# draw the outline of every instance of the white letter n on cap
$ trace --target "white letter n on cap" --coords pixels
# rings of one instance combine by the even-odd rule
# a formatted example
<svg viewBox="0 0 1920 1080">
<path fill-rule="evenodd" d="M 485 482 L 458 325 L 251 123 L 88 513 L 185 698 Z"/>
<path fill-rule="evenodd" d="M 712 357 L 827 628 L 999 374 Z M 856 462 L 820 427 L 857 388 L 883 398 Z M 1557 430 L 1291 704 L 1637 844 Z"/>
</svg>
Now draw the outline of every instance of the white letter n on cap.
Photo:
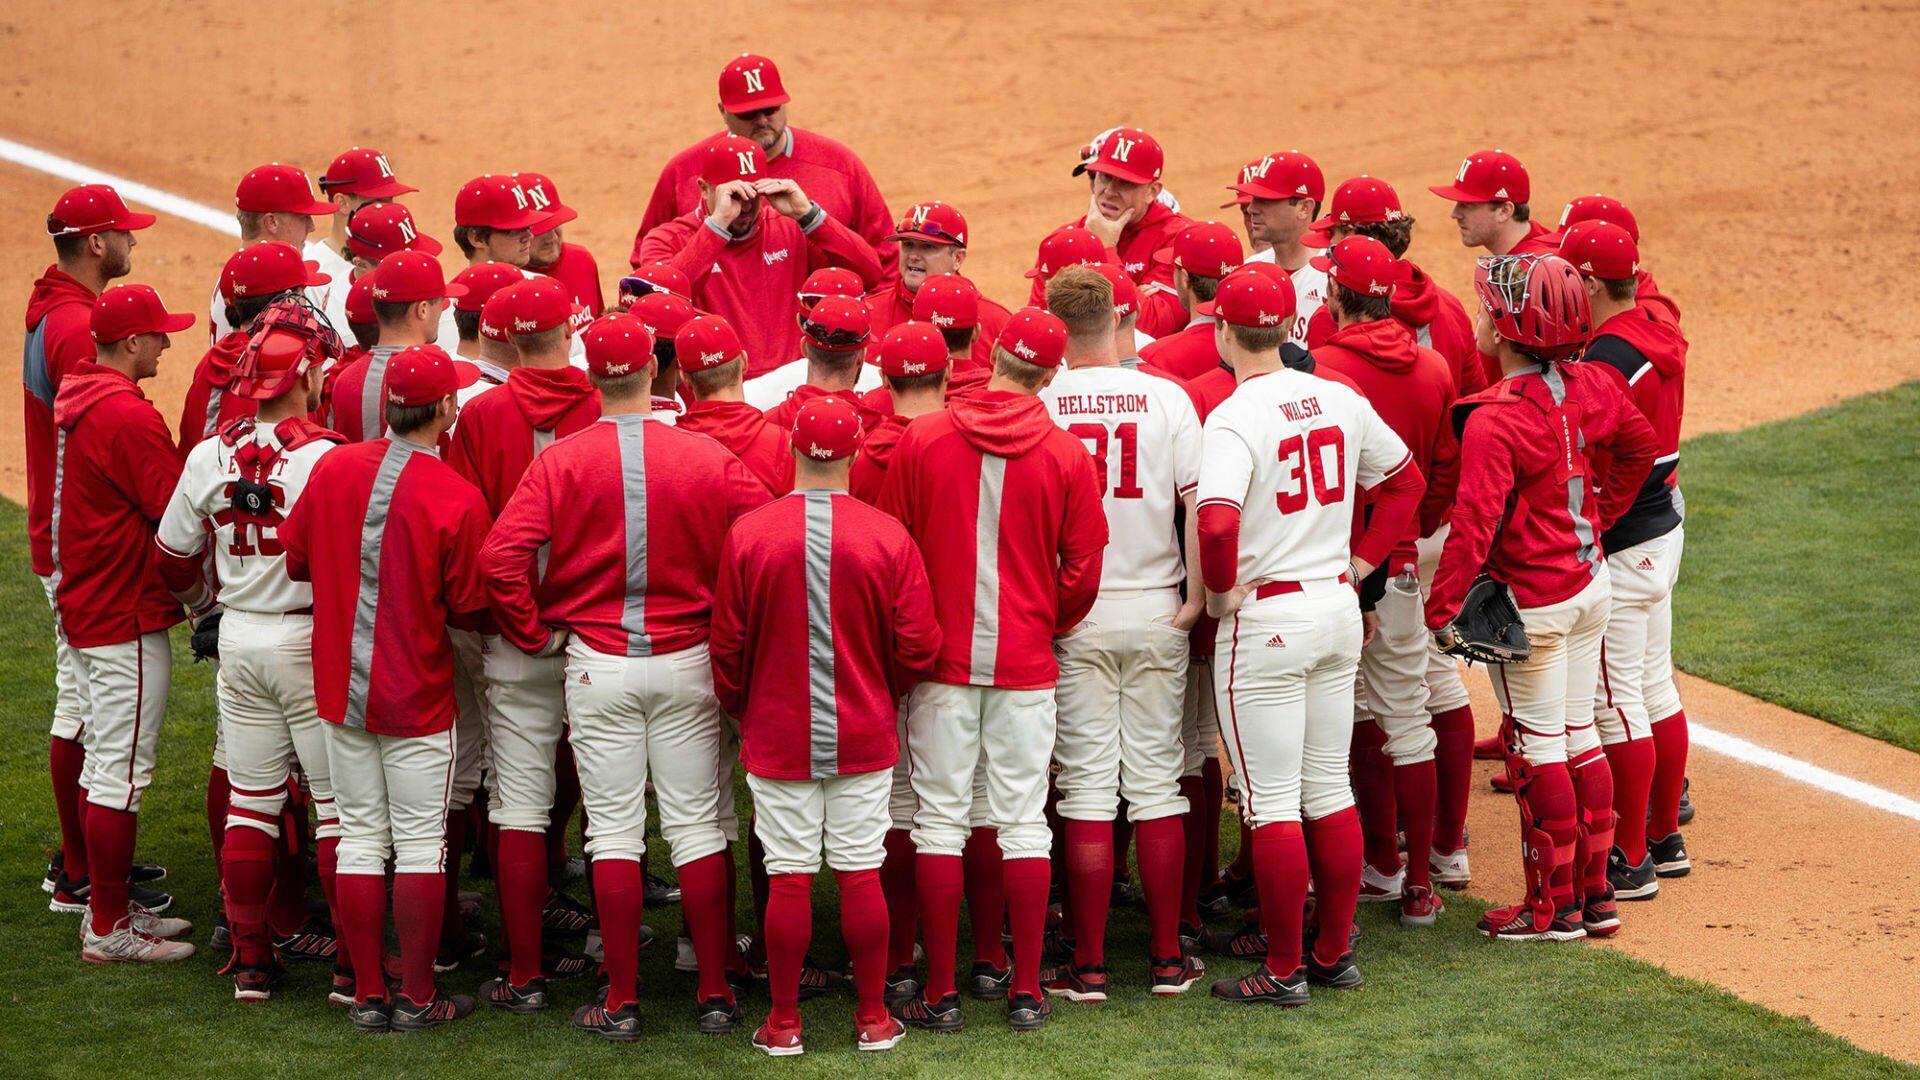
<svg viewBox="0 0 1920 1080">
<path fill-rule="evenodd" d="M 761 70 L 757 68 L 741 72 L 746 82 L 746 87 L 749 92 L 758 93 L 764 92 L 763 77 Z"/>
</svg>

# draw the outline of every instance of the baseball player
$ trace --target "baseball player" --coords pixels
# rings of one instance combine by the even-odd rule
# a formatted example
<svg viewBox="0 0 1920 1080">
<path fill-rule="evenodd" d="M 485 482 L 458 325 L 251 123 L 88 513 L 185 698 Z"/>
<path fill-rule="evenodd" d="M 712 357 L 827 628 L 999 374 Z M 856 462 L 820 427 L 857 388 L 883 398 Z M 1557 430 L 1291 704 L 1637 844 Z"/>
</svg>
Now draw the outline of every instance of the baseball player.
<svg viewBox="0 0 1920 1080">
<path fill-rule="evenodd" d="M 1308 323 L 1324 301 L 1327 288 L 1325 275 L 1310 264 L 1313 253 L 1306 241 L 1325 202 L 1325 175 L 1313 159 L 1297 150 L 1268 154 L 1242 167 L 1239 182 L 1228 186 L 1235 194 L 1235 200 L 1221 207 L 1239 206 L 1250 242 L 1256 250 L 1247 260 L 1254 263 L 1272 263 L 1286 271 L 1296 292 L 1297 319 L 1291 341 L 1304 345 Z"/>
<path fill-rule="evenodd" d="M 888 408 L 879 422 L 865 432 L 860 453 L 850 467 L 850 490 L 861 500 L 877 505 L 893 452 L 911 420 L 944 410 L 952 358 L 948 341 L 932 323 L 914 321 L 899 324 L 887 331 L 875 348 L 875 363 L 884 377 Z"/>
<path fill-rule="evenodd" d="M 759 143 L 730 134 L 707 143 L 699 150 L 701 205 L 649 231 L 636 250 L 635 266 L 663 260 L 686 275 L 692 283 L 694 305 L 727 319 L 746 343 L 750 377 L 785 363 L 798 353 L 797 295 L 809 272 L 829 264 L 854 270 L 868 290 L 882 282 L 882 270 L 868 242 L 810 198 L 795 180 L 771 177 Z"/>
<path fill-rule="evenodd" d="M 1143 301 L 1137 329 L 1156 339 L 1181 329 L 1188 317 L 1174 292 L 1171 266 L 1153 257 L 1192 221 L 1159 201 L 1164 154 L 1154 137 L 1135 128 L 1119 127 L 1098 142 L 1092 157 L 1078 160 L 1072 175 L 1090 174 L 1091 193 L 1085 214 L 1069 224 L 1087 229 L 1105 246 L 1140 287 Z M 1028 304 L 1040 304 L 1044 285 L 1037 281 Z"/>
<path fill-rule="evenodd" d="M 335 331 L 344 333 L 346 318 L 345 303 L 354 268 L 351 238 L 353 216 L 365 206 L 385 204 L 417 189 L 398 180 L 387 157 L 376 149 L 353 147 L 337 156 L 316 183 L 321 196 L 336 207 L 335 216 L 330 216 L 334 231 L 329 238 L 311 237 L 303 249 L 303 255 L 332 279 L 332 285 L 325 290 L 326 300 L 322 312 Z"/>
<path fill-rule="evenodd" d="M 384 257 L 397 251 L 412 250 L 438 257 L 444 249 L 439 241 L 421 231 L 407 208 L 397 203 L 382 202 L 370 204 L 352 212 L 347 220 L 344 250 L 353 276 L 372 270 Z"/>
<path fill-rule="evenodd" d="M 244 248 L 231 257 L 223 274 L 234 297 L 225 309 L 230 323 L 240 328 L 217 340 L 194 369 L 181 414 L 178 451 L 183 460 L 198 443 L 215 435 L 234 420 L 254 413 L 257 400 L 229 392 L 235 364 L 246 346 L 255 316 L 288 293 L 305 293 L 328 285 L 331 279 L 290 244 L 270 240 Z"/>
<path fill-rule="evenodd" d="M 525 279 L 521 271 L 509 264 L 488 262 L 471 265 L 455 275 L 450 282 L 466 290 L 452 305 L 459 341 L 456 357 L 472 364 L 481 372 L 481 378 L 464 392 L 469 395 L 460 402 L 463 407 L 478 393 L 506 382 L 512 369 L 518 365 L 518 356 L 502 325 L 484 324 L 483 311 L 489 300 L 504 289 Z"/>
<path fill-rule="evenodd" d="M 1604 195 L 1575 197 L 1564 209 L 1556 229 L 1563 244 L 1567 231 L 1582 221 L 1597 220 L 1614 224 L 1625 230 L 1636 247 L 1642 242 L 1637 220 L 1631 210 L 1620 200 Z M 1680 321 L 1680 312 L 1676 303 L 1662 293 L 1648 270 L 1643 268 L 1636 271 L 1636 302 L 1647 309 L 1651 314 L 1677 326 Z"/>
<path fill-rule="evenodd" d="M 874 334 L 880 334 L 895 325 L 918 318 L 913 312 L 920 288 L 928 279 L 947 275 L 959 277 L 967 255 L 969 233 L 966 220 L 957 209 L 943 202 L 927 201 L 908 208 L 886 240 L 899 246 L 898 281 L 876 290 L 868 299 Z M 983 299 L 981 303 L 988 352 L 1010 313 L 997 303 Z"/>
<path fill-rule="evenodd" d="M 1629 506 L 1600 539 L 1612 585 L 1612 605 L 1602 645 L 1600 675 L 1594 704 L 1595 722 L 1613 774 L 1617 819 L 1609 875 L 1618 899 L 1651 899 L 1658 891 L 1658 876 L 1684 876 L 1691 868 L 1677 821 L 1677 792 L 1653 814 L 1653 831 L 1648 831 L 1648 798 L 1655 779 L 1659 736 L 1651 717 L 1684 730 L 1684 716 L 1673 680 L 1671 656 L 1671 593 L 1678 574 L 1684 536 L 1677 476 L 1687 342 L 1665 310 L 1638 298 L 1638 248 L 1625 229 L 1597 219 L 1574 224 L 1563 236 L 1560 255 L 1577 269 L 1585 284 L 1595 328 L 1582 359 L 1618 371 L 1636 407 L 1652 426 L 1657 442 L 1653 467 Z"/>
<path fill-rule="evenodd" d="M 862 395 L 880 386 L 878 367 L 866 363 L 867 344 L 871 336 L 869 312 L 862 302 L 843 297 L 825 297 L 799 316 L 807 379 L 783 400 L 765 410 L 768 421 L 784 429 L 789 428 L 800 405 L 823 396 L 840 396 L 861 411 L 867 425 L 877 420 L 863 404 Z"/>
<path fill-rule="evenodd" d="M 1186 761 L 1178 727 L 1188 665 L 1188 634 L 1204 608 L 1198 560 L 1186 564 L 1181 551 L 1198 551 L 1193 495 L 1199 467 L 1200 424 L 1187 393 L 1175 382 L 1121 366 L 1111 283 L 1091 268 L 1073 266 L 1048 282 L 1048 308 L 1068 329 L 1063 368 L 1039 395 L 1056 423 L 1089 449 L 1112 542 L 1104 554 L 1098 595 L 1085 620 L 1054 644 L 1059 661 L 1057 743 L 1059 813 L 1065 822 L 1067 883 L 1075 946 L 1073 962 L 1042 974 L 1044 990 L 1077 1001 L 1104 1001 L 1108 990 L 1103 938 L 1115 869 L 1114 821 L 1121 796 L 1133 825 L 1151 929 L 1148 960 L 1153 994 L 1182 994 L 1204 971 L 1198 962 L 1183 955 L 1177 933 L 1186 856 L 1182 817 L 1189 808 L 1178 783 Z"/>
<path fill-rule="evenodd" d="M 1046 283 L 1060 270 L 1073 265 L 1097 265 L 1115 260 L 1115 256 L 1098 236 L 1082 226 L 1071 224 L 1059 227 L 1041 239 L 1034 264 L 1024 275 L 1033 282 L 1030 288 L 1029 306 L 1044 308 Z"/>
<path fill-rule="evenodd" d="M 406 347 L 435 342 L 447 303 L 464 295 L 465 287 L 447 283 L 438 260 L 419 251 L 400 251 L 385 257 L 374 271 L 370 288 L 379 329 L 378 343 L 363 357 L 342 369 L 334 381 L 328 427 L 352 442 L 369 441 L 383 436 L 378 424 L 385 414 L 385 385 L 391 358 Z"/>
<path fill-rule="evenodd" d="M 712 436 L 730 450 L 775 495 L 784 495 L 794 487 L 793 459 L 787 434 L 769 421 L 761 411 L 744 400 L 741 374 L 745 365 L 745 354 L 737 336 L 722 318 L 704 315 L 684 323 L 675 334 L 674 345 L 692 400 L 677 426 Z"/>
<path fill-rule="evenodd" d="M 1207 220 L 1191 226 L 1174 237 L 1172 245 L 1154 257 L 1173 266 L 1174 287 L 1184 309 L 1192 315 L 1186 327 L 1139 349 L 1141 360 L 1178 379 L 1187 381 L 1219 365 L 1220 359 L 1214 345 L 1214 318 L 1195 309 L 1212 301 L 1222 278 L 1242 264 L 1244 253 L 1238 239 L 1226 225 Z"/>
<path fill-rule="evenodd" d="M 1338 384 L 1286 368 L 1278 355 L 1295 295 L 1273 276 L 1247 269 L 1223 280 L 1215 302 L 1219 347 L 1242 384 L 1205 421 L 1199 483 L 1199 546 L 1210 611 L 1221 620 L 1215 653 L 1217 705 L 1224 741 L 1242 785 L 1241 812 L 1251 828 L 1252 861 L 1268 948 L 1266 960 L 1248 976 L 1218 980 L 1211 991 L 1225 1000 L 1291 1007 L 1306 1004 L 1308 982 L 1341 989 L 1361 984 L 1348 939 L 1362 865 L 1360 830 L 1346 773 L 1363 620 L 1354 589 L 1410 530 L 1422 482 L 1408 449 L 1363 398 Z M 1302 920 L 1310 862 L 1319 931 L 1302 967 Z M 1364 532 L 1351 546 L 1355 504 L 1364 489 L 1372 510 Z"/>
<path fill-rule="evenodd" d="M 662 169 L 634 240 L 634 266 L 642 266 L 641 246 L 649 233 L 681 216 L 702 208 L 704 195 L 701 183 L 706 152 L 713 144 L 731 137 L 750 140 L 760 147 L 767 163 L 762 175 L 792 181 L 811 194 L 835 220 L 845 223 L 875 251 L 886 278 L 895 276 L 896 254 L 883 243 L 894 225 L 883 196 L 863 161 L 849 147 L 817 133 L 788 125 L 788 95 L 774 61 L 762 56 L 744 53 L 724 66 L 718 80 L 718 107 L 725 129 L 675 154 Z"/>
<path fill-rule="evenodd" d="M 583 246 L 564 242 L 562 227 L 577 218 L 577 211 L 563 203 L 552 180 L 543 174 L 522 171 L 514 176 L 525 191 L 533 207 L 547 212 L 549 216 L 544 222 L 534 227 L 530 259 L 525 268 L 533 272 L 556 278 L 568 287 L 575 301 L 593 317 L 598 317 L 605 308 L 598 266 L 590 251 Z"/>
<path fill-rule="evenodd" d="M 1503 381 L 1456 404 L 1453 421 L 1461 439 L 1461 473 L 1450 527 L 1429 599 L 1425 620 L 1443 649 L 1456 645 L 1452 625 L 1470 585 L 1483 571 L 1512 590 L 1532 651 L 1525 662 L 1489 665 L 1508 747 L 1507 768 L 1521 816 L 1527 895 L 1517 904 L 1490 910 L 1478 923 L 1483 934 L 1509 940 L 1569 940 L 1616 931 L 1619 919 L 1605 871 L 1613 819 L 1611 774 L 1596 732 L 1590 687 L 1597 686 L 1610 598 L 1609 574 L 1596 542 L 1635 498 L 1655 458 L 1653 431 L 1609 376 L 1561 362 L 1584 346 L 1592 325 L 1586 290 L 1574 268 L 1555 255 L 1485 258 L 1476 273 L 1476 291 L 1485 314 L 1478 323 L 1479 348 L 1500 360 Z M 1589 455 L 1604 455 L 1603 471 L 1590 477 Z"/>
<path fill-rule="evenodd" d="M 896 520 L 847 494 L 849 468 L 861 441 L 860 411 L 842 399 L 822 398 L 801 406 L 790 434 L 796 491 L 744 516 L 725 540 L 714 598 L 711 651 L 715 696 L 741 726 L 743 758 L 771 883 L 764 927 L 772 1008 L 752 1043 L 771 1056 L 794 1055 L 803 1049 L 798 1003 L 801 967 L 811 935 L 811 884 L 824 856 L 839 885 L 841 920 L 859 993 L 855 1016 L 859 1050 L 890 1050 L 905 1033 L 884 1002 L 890 915 L 880 882 L 893 768 L 900 752 L 894 723 L 899 700 L 932 671 L 941 638 L 920 552 Z"/>
<path fill-rule="evenodd" d="M 339 926 L 358 983 L 349 1019 L 363 1032 L 412 1031 L 456 1021 L 472 1013 L 473 999 L 439 992 L 433 978 L 444 904 L 446 823 L 458 749 L 451 626 L 477 626 L 486 606 L 476 561 L 489 521 L 481 494 L 440 460 L 434 449 L 457 415 L 455 393 L 479 373 L 428 344 L 395 353 L 386 378 L 384 428 L 394 434 L 330 450 L 311 470 L 306 490 L 279 526 L 289 578 L 313 587 L 313 671 L 317 711 L 326 722 L 327 751 L 340 827 L 335 892 Z M 393 865 L 393 912 L 399 936 L 401 977 L 397 996 L 390 998 L 384 971 L 388 861 Z"/>
<path fill-rule="evenodd" d="M 595 322 L 587 333 L 589 372 L 601 397 L 603 419 L 536 456 L 497 522 L 481 559 L 495 615 L 506 641 L 531 659 L 566 655 L 566 716 L 578 763 L 608 983 L 604 998 L 575 1012 L 575 1026 L 619 1042 L 639 1037 L 636 972 L 644 883 L 645 787 L 651 779 L 659 806 L 662 833 L 678 871 L 684 915 L 699 959 L 697 1010 L 701 1031 L 719 1035 L 735 1028 L 742 1014 L 727 980 L 728 837 L 722 825 L 721 776 L 732 776 L 707 654 L 708 619 L 722 541 L 734 520 L 767 500 L 765 488 L 718 442 L 654 423 L 650 411 L 654 360 L 652 336 L 632 316 L 612 315 Z M 593 529 L 561 528 L 576 520 L 600 523 Z"/>
<path fill-rule="evenodd" d="M 489 819 L 499 831 L 495 873 L 510 961 L 509 973 L 483 986 L 481 997 L 489 1003 L 524 1015 L 544 1009 L 549 1002 L 542 972 L 542 911 L 549 894 L 547 838 L 556 791 L 556 756 L 565 728 L 564 661 L 556 656 L 530 656 L 499 636 L 488 636 L 476 650 L 487 698 L 483 706 L 492 761 Z M 563 282 L 538 276 L 511 284 L 491 298 L 518 358 L 503 389 L 478 396 L 462 414 L 447 455 L 448 464 L 481 491 L 491 516 L 502 513 L 532 462 L 558 440 L 589 427 L 600 415 L 600 401 L 585 373 L 568 362 L 572 297 Z"/>
<path fill-rule="evenodd" d="M 163 420 L 137 384 L 154 376 L 172 335 L 191 327 L 193 316 L 169 312 L 151 287 L 125 284 L 107 289 L 93 302 L 87 325 L 97 354 L 70 367 L 52 404 L 56 431 L 50 533 L 56 629 L 73 655 L 88 711 L 87 753 L 83 778 L 87 913 L 81 934 L 81 957 L 90 962 L 169 962 L 193 955 L 191 944 L 170 940 L 191 932 L 191 924 L 128 904 L 138 811 L 153 772 L 171 677 L 172 653 L 167 631 L 182 619 L 181 605 L 160 580 L 151 552 L 154 533 L 181 469 Z M 70 875 L 63 878 L 70 891 L 78 884 Z"/>
<path fill-rule="evenodd" d="M 675 426 L 686 407 L 679 395 L 682 380 L 674 340 L 679 329 L 699 314 L 683 296 L 666 291 L 637 298 L 628 311 L 638 318 L 653 337 L 656 373 L 651 393 L 654 421 Z"/>
<path fill-rule="evenodd" d="M 1390 554 L 1361 589 L 1372 602 L 1377 628 L 1362 650 L 1353 746 L 1355 792 L 1366 842 L 1360 899 L 1373 902 L 1399 901 L 1402 926 L 1432 926 L 1443 906 L 1431 886 L 1431 861 L 1437 797 L 1436 735 L 1430 723 L 1426 678 L 1428 646 L 1414 540 L 1435 530 L 1457 479 L 1457 450 L 1448 415 L 1456 395 L 1452 375 L 1440 354 L 1418 344 L 1412 332 L 1392 315 L 1392 297 L 1406 273 L 1384 244 L 1370 237 L 1354 236 L 1339 241 L 1313 262 L 1330 280 L 1326 304 L 1337 330 L 1311 354 L 1320 368 L 1345 375 L 1359 386 L 1369 405 L 1405 445 L 1425 484 L 1416 521 L 1393 542 Z M 1405 835 L 1406 865 L 1401 865 L 1397 834 Z"/>
<path fill-rule="evenodd" d="M 269 908 L 291 775 L 296 767 L 303 774 L 318 821 L 316 835 L 322 883 L 331 908 L 339 829 L 330 780 L 325 731 L 316 708 L 312 664 L 312 587 L 289 579 L 277 528 L 302 494 L 315 463 L 341 440 L 307 418 L 318 402 L 323 364 L 342 348 L 321 314 L 295 298 L 276 302 L 260 326 L 258 344 L 242 352 L 225 391 L 255 403 L 258 415 L 242 416 L 191 449 L 157 532 L 161 572 L 173 592 L 191 594 L 202 587 L 202 564 L 210 546 L 222 612 L 215 691 L 221 719 L 229 797 L 219 860 L 234 953 L 230 966 L 237 1001 L 265 1001 L 274 991 L 276 958 L 269 945 Z"/>
<path fill-rule="evenodd" d="M 1552 254 L 1557 242 L 1553 233 L 1529 217 L 1530 180 L 1526 168 L 1512 155 L 1497 149 L 1473 153 L 1463 160 L 1454 180 L 1450 184 L 1429 186 L 1432 193 L 1455 204 L 1450 216 L 1459 229 L 1462 246 L 1482 249 L 1492 256 L 1538 254 Z"/>
<path fill-rule="evenodd" d="M 1057 666 L 1050 645 L 1084 618 L 1096 597 L 1107 530 L 1092 462 L 1083 444 L 1055 426 L 1037 396 L 1054 374 L 1066 349 L 1066 331 L 1060 320 L 1033 308 L 1012 316 L 995 349 L 995 373 L 986 388 L 910 425 L 892 453 L 880 505 L 903 522 L 927 559 L 944 644 L 932 680 L 915 689 L 909 704 L 908 729 L 916 812 L 917 885 L 928 963 L 924 993 L 901 1006 L 897 1015 L 910 1025 L 949 1032 L 962 1026 L 954 970 L 963 850 L 968 839 L 976 770 L 985 770 L 987 815 L 1004 858 L 1004 889 L 1013 936 L 1013 974 L 1007 1017 L 1014 1030 L 1036 1030 L 1046 1024 L 1050 1009 L 1040 985 L 1040 957 L 1050 879 L 1050 833 L 1044 817 L 1048 764 L 1054 739 Z"/>
<path fill-rule="evenodd" d="M 317 198 L 305 172 L 295 166 L 272 163 L 255 168 L 242 177 L 236 189 L 235 204 L 242 248 L 264 241 L 281 241 L 301 250 L 306 246 L 314 230 L 316 215 L 330 218 L 340 209 L 337 204 Z M 209 343 L 216 342 L 238 329 L 227 320 L 225 300 L 216 285 L 210 305 Z M 308 297 L 323 312 L 328 304 L 328 296 L 321 286 Z"/>
</svg>

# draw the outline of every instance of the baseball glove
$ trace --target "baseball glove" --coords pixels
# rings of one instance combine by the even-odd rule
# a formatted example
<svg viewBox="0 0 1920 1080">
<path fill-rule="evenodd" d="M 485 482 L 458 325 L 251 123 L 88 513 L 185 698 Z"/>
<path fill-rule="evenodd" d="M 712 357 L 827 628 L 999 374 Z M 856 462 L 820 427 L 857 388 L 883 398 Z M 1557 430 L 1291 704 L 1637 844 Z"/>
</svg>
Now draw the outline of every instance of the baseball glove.
<svg viewBox="0 0 1920 1080">
<path fill-rule="evenodd" d="M 1483 574 L 1471 586 L 1457 615 L 1448 628 L 1451 640 L 1441 646 L 1441 650 L 1448 655 L 1488 664 L 1505 664 L 1525 661 L 1531 655 L 1531 649 L 1512 590 L 1503 583 Z"/>
<path fill-rule="evenodd" d="M 216 609 L 196 622 L 190 640 L 191 649 L 195 662 L 219 659 L 219 632 L 224 609 Z"/>
</svg>

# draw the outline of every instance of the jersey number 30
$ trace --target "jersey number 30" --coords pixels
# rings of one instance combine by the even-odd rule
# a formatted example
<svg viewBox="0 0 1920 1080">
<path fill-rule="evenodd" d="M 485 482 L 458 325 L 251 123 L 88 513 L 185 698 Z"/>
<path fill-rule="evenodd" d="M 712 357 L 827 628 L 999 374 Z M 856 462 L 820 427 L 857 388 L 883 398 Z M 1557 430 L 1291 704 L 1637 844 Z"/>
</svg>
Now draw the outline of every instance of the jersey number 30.
<svg viewBox="0 0 1920 1080">
<path fill-rule="evenodd" d="M 1298 512 L 1307 506 L 1309 498 L 1323 506 L 1341 503 L 1345 498 L 1344 433 L 1339 426 L 1310 429 L 1305 436 L 1293 435 L 1278 444 L 1278 458 L 1283 468 L 1282 482 L 1274 497 L 1278 511 L 1283 514 Z"/>
<path fill-rule="evenodd" d="M 1067 430 L 1072 435 L 1087 444 L 1101 482 L 1101 496 L 1105 497 L 1109 481 L 1108 452 L 1110 440 L 1119 443 L 1120 454 L 1118 483 L 1113 486 L 1112 493 L 1117 499 L 1139 499 L 1145 496 L 1137 481 L 1137 451 L 1138 437 L 1137 422 L 1117 424 L 1111 435 L 1103 424 L 1079 423 L 1070 425 Z"/>
</svg>

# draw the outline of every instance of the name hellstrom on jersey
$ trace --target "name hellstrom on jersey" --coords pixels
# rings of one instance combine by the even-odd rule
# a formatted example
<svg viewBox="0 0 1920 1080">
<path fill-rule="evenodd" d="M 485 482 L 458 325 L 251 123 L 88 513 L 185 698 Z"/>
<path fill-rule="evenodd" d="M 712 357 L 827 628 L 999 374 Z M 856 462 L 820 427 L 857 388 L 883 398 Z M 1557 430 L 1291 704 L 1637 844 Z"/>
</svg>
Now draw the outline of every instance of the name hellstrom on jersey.
<svg viewBox="0 0 1920 1080">
<path fill-rule="evenodd" d="M 1062 394 L 1055 401 L 1055 411 L 1058 416 L 1108 415 L 1116 413 L 1145 413 L 1150 411 L 1149 395 L 1142 393 L 1099 393 L 1095 394 Z"/>
</svg>

